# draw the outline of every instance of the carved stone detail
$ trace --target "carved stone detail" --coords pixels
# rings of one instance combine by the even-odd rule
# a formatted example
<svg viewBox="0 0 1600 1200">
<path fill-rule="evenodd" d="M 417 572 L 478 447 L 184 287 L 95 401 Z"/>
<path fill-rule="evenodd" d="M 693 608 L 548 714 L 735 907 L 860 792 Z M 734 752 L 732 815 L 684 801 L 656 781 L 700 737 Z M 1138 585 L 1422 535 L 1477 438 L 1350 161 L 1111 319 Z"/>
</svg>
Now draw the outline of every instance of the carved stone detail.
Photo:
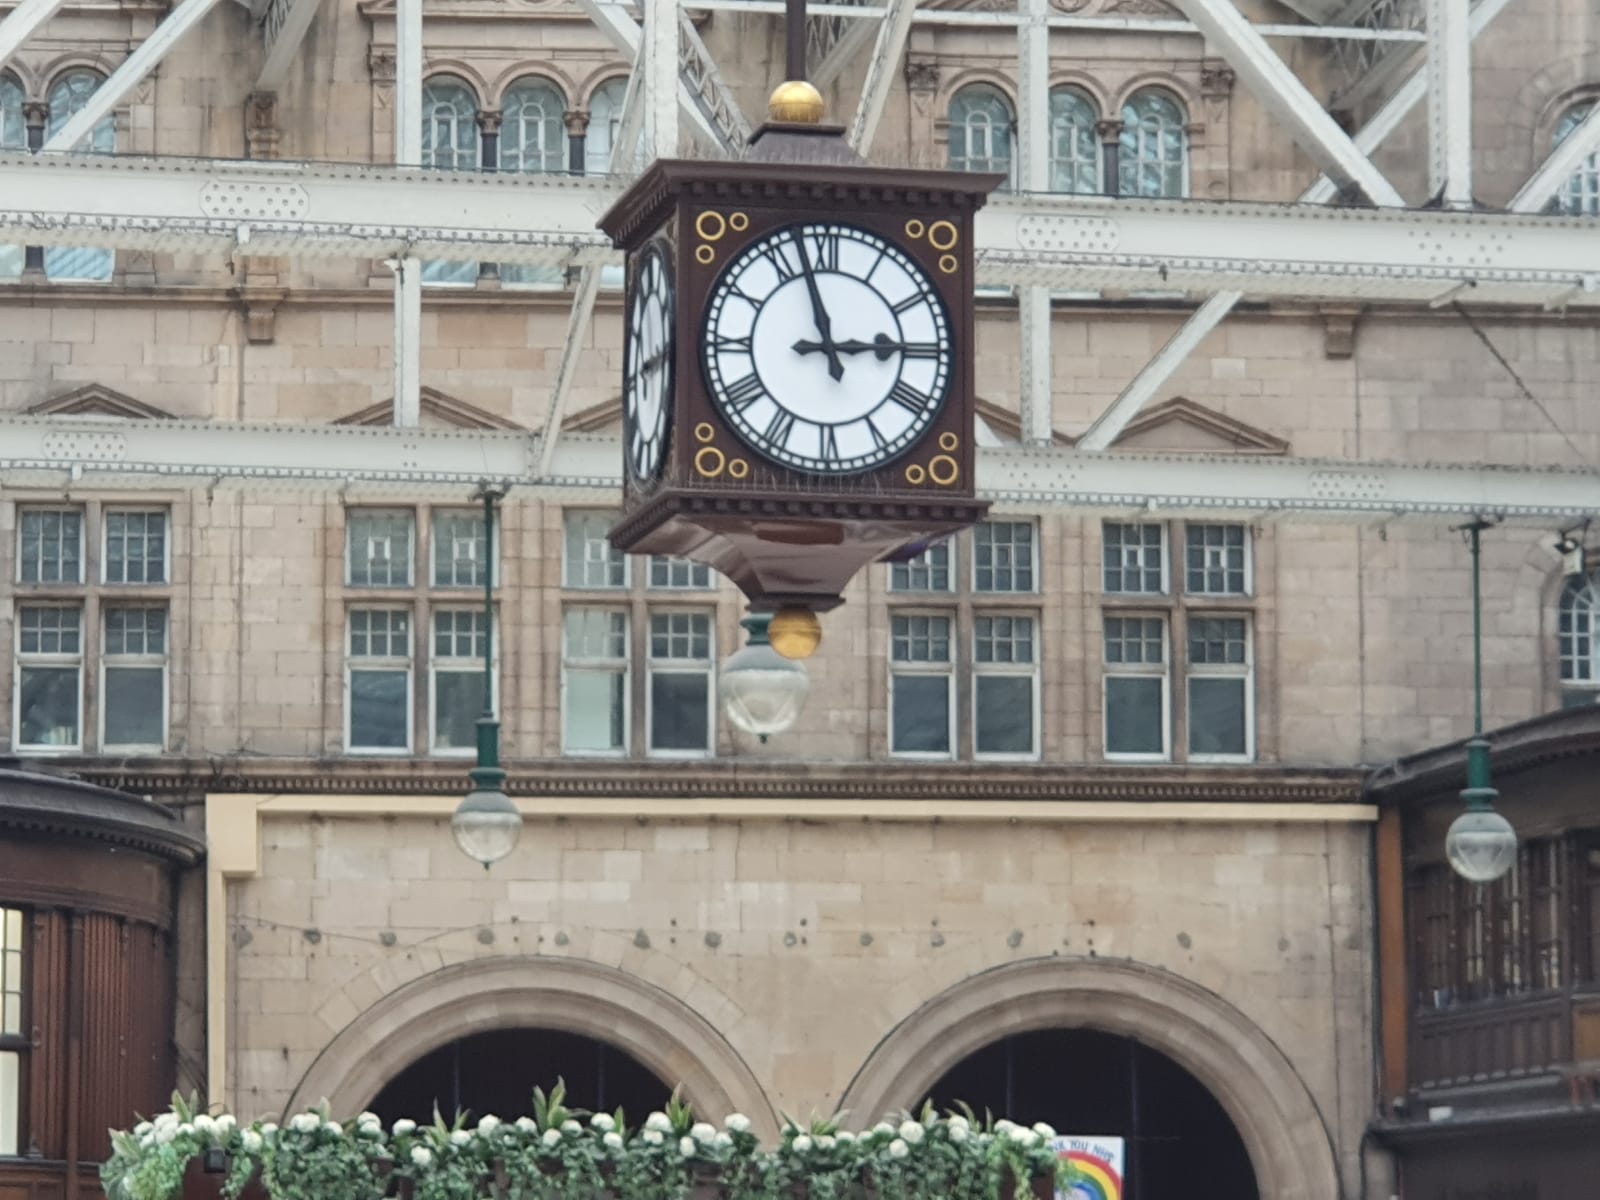
<svg viewBox="0 0 1600 1200">
<path fill-rule="evenodd" d="M 394 50 L 374 49 L 369 50 L 368 59 L 369 73 L 374 83 L 394 84 L 396 80 L 396 56 Z"/>
<path fill-rule="evenodd" d="M 280 130 L 278 126 L 277 92 L 252 92 L 245 103 L 245 128 L 247 155 L 253 159 L 275 159 L 279 157 Z"/>
<path fill-rule="evenodd" d="M 1327 359 L 1348 359 L 1353 357 L 1355 328 L 1363 309 L 1361 305 L 1321 305 L 1319 310 L 1324 322 L 1324 352 Z"/>
<path fill-rule="evenodd" d="M 1226 98 L 1231 92 L 1236 80 L 1236 75 L 1232 68 L 1222 63 L 1208 61 L 1202 63 L 1200 74 L 1200 88 L 1202 96 L 1208 98 Z"/>
<path fill-rule="evenodd" d="M 580 137 L 585 136 L 591 115 L 588 110 L 580 108 L 566 111 L 563 115 L 563 121 L 567 134 L 571 137 Z"/>
<path fill-rule="evenodd" d="M 256 344 L 266 344 L 275 340 L 275 318 L 277 309 L 286 296 L 286 291 L 279 289 L 261 289 L 246 287 L 239 290 L 239 299 L 245 320 L 246 341 Z"/>
</svg>

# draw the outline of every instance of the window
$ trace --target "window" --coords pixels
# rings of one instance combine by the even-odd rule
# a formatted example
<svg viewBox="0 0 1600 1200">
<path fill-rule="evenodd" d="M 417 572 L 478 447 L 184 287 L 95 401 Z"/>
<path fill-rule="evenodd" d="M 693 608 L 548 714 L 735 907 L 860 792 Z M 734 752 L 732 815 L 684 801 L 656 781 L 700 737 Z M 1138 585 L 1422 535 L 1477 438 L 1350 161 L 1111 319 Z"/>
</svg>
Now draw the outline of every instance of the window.
<svg viewBox="0 0 1600 1200">
<path fill-rule="evenodd" d="M 649 749 L 652 753 L 703 754 L 712 751 L 714 650 L 710 614 L 696 612 L 661 612 L 651 613 L 648 662 L 649 684 Z"/>
<path fill-rule="evenodd" d="M 24 605 L 18 609 L 16 692 L 14 707 L 16 715 L 15 743 L 19 748 L 59 751 L 76 750 L 81 747 L 82 639 L 82 608 L 77 605 Z"/>
<path fill-rule="evenodd" d="M 83 582 L 83 515 L 79 510 L 25 509 L 19 513 L 19 581 L 25 583 L 48 584 L 77 584 Z"/>
<path fill-rule="evenodd" d="M 1558 614 L 1558 656 L 1563 705 L 1569 707 L 1593 702 L 1600 697 L 1600 639 L 1596 638 L 1596 612 L 1600 604 L 1595 575 L 1568 578 L 1561 595 Z"/>
<path fill-rule="evenodd" d="M 1239 525 L 1207 524 L 1190 524 L 1185 527 L 1186 547 L 1186 591 L 1198 595 L 1246 595 L 1250 589 L 1248 543 L 1245 528 Z"/>
<path fill-rule="evenodd" d="M 912 559 L 891 564 L 889 586 L 891 591 L 904 592 L 950 592 L 952 587 L 952 547 L 949 541 L 932 544 Z"/>
<path fill-rule="evenodd" d="M 1034 526 L 1031 521 L 991 521 L 978 524 L 973 531 L 974 559 L 974 590 L 980 592 L 1031 592 L 1035 590 L 1035 547 Z"/>
<path fill-rule="evenodd" d="M 402 588 L 412 586 L 411 566 L 415 524 L 414 514 L 405 510 L 347 509 L 347 582 L 351 587 Z"/>
<path fill-rule="evenodd" d="M 435 510 L 432 516 L 432 535 L 433 586 L 440 588 L 483 588 L 485 581 L 487 556 L 484 519 L 482 513 L 466 510 Z"/>
<path fill-rule="evenodd" d="M 1557 195 L 1556 202 L 1561 212 L 1577 215 L 1600 215 L 1600 150 L 1585 157 Z M 1592 109 L 1594 101 L 1586 100 L 1568 108 L 1557 123 L 1552 138 L 1552 149 L 1560 146 L 1582 122 Z"/>
<path fill-rule="evenodd" d="M 504 171 L 539 173 L 559 173 L 568 170 L 568 145 L 563 120 L 566 104 L 560 92 L 547 81 L 525 80 L 512 85 L 505 94 L 502 104 L 499 168 Z M 502 264 L 499 269 L 500 277 L 505 284 L 559 287 L 565 283 L 564 273 L 560 267 L 514 264 Z"/>
<path fill-rule="evenodd" d="M 706 565 L 673 556 L 651 555 L 649 562 L 649 585 L 652 589 L 705 590 L 712 587 L 711 572 Z"/>
<path fill-rule="evenodd" d="M 112 278 L 114 257 L 112 251 L 95 247 L 46 247 L 44 261 L 46 276 L 52 280 L 103 281 Z M 70 118 L 82 110 L 90 97 L 102 83 L 101 77 L 93 71 L 79 69 L 66 72 L 55 81 L 48 92 L 47 141 L 61 130 Z M 115 130 L 112 116 L 106 115 L 74 150 L 108 154 L 115 152 Z"/>
<path fill-rule="evenodd" d="M 1188 748 L 1191 761 L 1231 759 L 1248 760 L 1253 752 L 1252 653 L 1249 621 L 1240 617 L 1202 617 L 1190 612 L 1187 633 L 1188 664 L 1187 681 Z"/>
<path fill-rule="evenodd" d="M 583 754 L 623 754 L 628 749 L 629 673 L 628 613 L 618 609 L 570 608 L 563 614 L 562 745 L 565 752 Z"/>
<path fill-rule="evenodd" d="M 120 584 L 153 584 L 166 582 L 167 545 L 166 532 L 166 513 L 162 511 L 109 511 L 105 517 L 104 582 Z"/>
<path fill-rule="evenodd" d="M 24 92 L 19 83 L 10 75 L 0 73 L 0 151 L 26 150 L 26 131 L 23 112 Z M 24 265 L 24 248 L 16 245 L 0 245 L 0 279 L 19 279 Z"/>
<path fill-rule="evenodd" d="M 1158 524 L 1127 524 L 1107 523 L 1102 527 L 1103 589 L 1108 593 L 1163 594 L 1167 591 L 1165 568 L 1165 527 Z"/>
<path fill-rule="evenodd" d="M 1119 158 L 1119 190 L 1121 195 L 1136 197 L 1183 197 L 1188 192 L 1188 146 L 1187 119 L 1183 108 L 1175 98 L 1160 89 L 1148 88 L 1134 93 L 1123 106 Z"/>
<path fill-rule="evenodd" d="M 410 612 L 403 609 L 354 608 L 348 614 L 347 707 L 347 747 L 353 751 L 408 751 L 410 746 L 411 712 L 411 661 Z"/>
<path fill-rule="evenodd" d="M 974 84 L 960 89 L 952 98 L 949 113 L 949 165 L 953 170 L 1002 173 L 1010 180 L 1012 171 L 1014 118 L 1011 103 L 997 88 L 985 84 Z"/>
<path fill-rule="evenodd" d="M 974 618 L 974 683 L 972 697 L 975 757 L 1031 758 L 1038 754 L 1038 679 L 1035 621 L 1031 616 L 1001 615 L 979 615 Z"/>
<path fill-rule="evenodd" d="M 167 709 L 167 615 L 164 607 L 115 605 L 106 607 L 102 614 L 103 634 L 101 653 L 101 745 L 107 749 L 141 749 L 160 753 L 166 742 L 165 720 Z"/>
<path fill-rule="evenodd" d="M 1077 89 L 1062 87 L 1050 91 L 1050 191 L 1070 193 L 1095 193 L 1101 191 L 1101 168 L 1102 156 L 1096 131 L 1097 111 L 1093 101 Z"/>
<path fill-rule="evenodd" d="M 583 589 L 621 589 L 628 585 L 628 558 L 610 543 L 609 530 L 615 519 L 615 514 L 596 511 L 570 510 L 564 514 L 563 582 L 565 587 Z"/>
<path fill-rule="evenodd" d="M 477 170 L 480 166 L 480 134 L 477 122 L 478 103 L 475 93 L 463 80 L 448 76 L 438 76 L 428 80 L 423 86 L 421 162 L 423 166 L 444 170 Z M 428 284 L 474 285 L 479 273 L 476 261 L 433 261 L 424 263 L 422 281 Z"/>
<path fill-rule="evenodd" d="M 1167 756 L 1168 736 L 1167 703 L 1167 622 L 1163 616 L 1108 616 L 1104 618 L 1104 728 L 1105 750 L 1107 758 L 1161 759 Z"/>
<path fill-rule="evenodd" d="M 592 93 L 589 104 L 590 115 L 585 137 L 584 156 L 584 170 L 587 175 L 605 175 L 611 171 L 611 157 L 622 118 L 627 85 L 627 78 L 617 77 L 600 84 Z M 619 164 L 619 171 L 626 172 L 628 164 Z"/>
<path fill-rule="evenodd" d="M 913 613 L 893 613 L 890 628 L 890 750 L 893 754 L 948 757 L 952 752 L 954 676 L 952 654 L 952 618 L 948 615 Z"/>
<path fill-rule="evenodd" d="M 24 913 L 17 908 L 0 908 L 0 1157 L 19 1155 L 19 1113 L 22 1102 L 22 1064 L 30 1043 L 24 1024 L 24 976 L 25 962 Z"/>
<path fill-rule="evenodd" d="M 435 610 L 432 615 L 431 695 L 432 729 L 432 750 L 437 753 L 470 753 L 476 748 L 476 723 L 483 714 L 485 705 L 483 664 L 487 647 L 484 614 L 481 610 L 449 610 Z M 497 679 L 491 673 L 490 694 L 491 700 L 497 687 Z"/>
</svg>

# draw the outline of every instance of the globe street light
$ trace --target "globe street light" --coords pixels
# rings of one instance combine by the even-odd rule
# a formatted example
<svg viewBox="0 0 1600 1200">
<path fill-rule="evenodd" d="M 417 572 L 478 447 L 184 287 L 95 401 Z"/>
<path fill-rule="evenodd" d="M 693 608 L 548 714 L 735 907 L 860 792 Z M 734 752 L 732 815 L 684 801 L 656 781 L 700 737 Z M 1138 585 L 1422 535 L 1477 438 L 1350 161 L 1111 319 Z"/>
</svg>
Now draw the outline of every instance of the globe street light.
<svg viewBox="0 0 1600 1200">
<path fill-rule="evenodd" d="M 483 499 L 485 535 L 484 574 L 484 710 L 476 724 L 477 762 L 469 774 L 473 787 L 452 815 L 451 831 L 458 848 L 488 869 L 491 865 L 510 854 L 517 844 L 523 822 L 519 812 L 502 787 L 506 774 L 499 764 L 499 723 L 495 716 L 492 680 L 494 525 L 495 504 L 505 495 L 504 487 L 496 488 L 485 482 L 474 497 Z"/>
<path fill-rule="evenodd" d="M 1474 736 L 1467 744 L 1467 788 L 1460 793 L 1466 810 L 1452 822 L 1445 839 L 1446 856 L 1453 870 L 1472 883 L 1491 883 L 1505 874 L 1516 861 L 1517 839 L 1514 828 L 1493 806 L 1498 793 L 1491 783 L 1488 741 L 1482 736 L 1481 611 L 1479 568 L 1481 531 L 1489 524 L 1479 520 L 1468 526 L 1472 564 Z"/>
<path fill-rule="evenodd" d="M 728 659 L 720 670 L 719 693 L 724 712 L 733 725 L 765 742 L 770 735 L 782 732 L 791 727 L 800 714 L 809 690 L 809 676 L 802 663 L 779 654 L 769 642 L 768 631 L 772 618 L 770 614 L 755 614 L 740 621 L 749 634 L 748 643 Z"/>
</svg>

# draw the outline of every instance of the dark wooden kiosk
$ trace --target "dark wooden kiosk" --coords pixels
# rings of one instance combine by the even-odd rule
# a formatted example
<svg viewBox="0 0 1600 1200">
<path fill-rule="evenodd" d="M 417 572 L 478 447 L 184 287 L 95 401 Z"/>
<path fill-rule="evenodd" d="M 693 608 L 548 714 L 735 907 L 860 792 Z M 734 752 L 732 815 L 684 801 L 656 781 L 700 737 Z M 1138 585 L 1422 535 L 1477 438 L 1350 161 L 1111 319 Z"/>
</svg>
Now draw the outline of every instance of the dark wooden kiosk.
<svg viewBox="0 0 1600 1200">
<path fill-rule="evenodd" d="M 0 1120 L 16 1151 L 0 1157 L 0 1200 L 68 1200 L 100 1194 L 98 1164 L 110 1154 L 108 1128 L 127 1128 L 138 1114 L 165 1110 L 175 1077 L 175 902 L 178 873 L 200 862 L 204 846 L 170 810 L 142 798 L 41 772 L 0 767 L 0 920 L 6 920 L 3 980 L 7 995 L 0 1027 L 0 1055 L 10 1059 L 0 1071 Z"/>
</svg>

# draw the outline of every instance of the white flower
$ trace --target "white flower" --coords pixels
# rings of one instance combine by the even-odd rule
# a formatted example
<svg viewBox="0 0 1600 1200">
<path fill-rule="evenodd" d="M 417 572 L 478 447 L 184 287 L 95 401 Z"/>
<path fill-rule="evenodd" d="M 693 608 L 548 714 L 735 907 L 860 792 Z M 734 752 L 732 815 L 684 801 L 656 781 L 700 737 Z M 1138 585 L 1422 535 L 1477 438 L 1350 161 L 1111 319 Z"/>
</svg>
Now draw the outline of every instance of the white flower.
<svg viewBox="0 0 1600 1200">
<path fill-rule="evenodd" d="M 237 1126 L 236 1118 L 232 1114 L 224 1113 L 215 1118 L 214 1126 L 220 1136 L 226 1136 L 234 1131 Z"/>
<path fill-rule="evenodd" d="M 816 1140 L 817 1146 L 823 1150 L 830 1150 L 836 1145 L 836 1138 L 832 1135 L 820 1135 Z"/>
<path fill-rule="evenodd" d="M 903 1139 L 895 1138 L 889 1145 L 889 1153 L 892 1158 L 900 1159 L 906 1157 L 909 1152 L 909 1147 Z"/>
<path fill-rule="evenodd" d="M 542 1144 L 547 1147 L 552 1147 L 558 1144 L 561 1140 L 562 1135 L 560 1131 L 556 1129 L 551 1129 L 545 1131 L 541 1139 Z"/>
<path fill-rule="evenodd" d="M 268 1122 L 261 1125 L 260 1130 L 263 1137 L 269 1137 L 278 1132 L 279 1127 L 276 1123 Z"/>
<path fill-rule="evenodd" d="M 591 1126 L 604 1132 L 609 1132 L 615 1128 L 615 1122 L 613 1117 L 605 1113 L 596 1113 L 591 1116 L 590 1121 Z"/>
<path fill-rule="evenodd" d="M 749 1131 L 751 1123 L 748 1117 L 740 1113 L 733 1113 L 726 1117 L 724 1122 L 725 1128 L 734 1133 L 744 1133 Z"/>
<path fill-rule="evenodd" d="M 327 1121 L 322 1127 L 336 1136 L 340 1136 L 343 1132 L 342 1127 L 337 1121 Z"/>
<path fill-rule="evenodd" d="M 431 1164 L 433 1156 L 431 1151 L 427 1147 L 418 1146 L 412 1148 L 410 1155 L 412 1163 L 419 1167 L 426 1167 Z"/>
<path fill-rule="evenodd" d="M 146 1121 L 142 1121 L 134 1127 L 133 1132 L 136 1137 L 142 1138 L 151 1133 L 154 1127 L 150 1122 Z"/>
<path fill-rule="evenodd" d="M 307 1112 L 295 1115 L 290 1122 L 290 1126 L 295 1132 L 310 1133 L 315 1131 L 321 1123 L 320 1117 L 314 1113 Z"/>
<path fill-rule="evenodd" d="M 571 1136 L 576 1136 L 582 1133 L 582 1127 L 580 1123 L 573 1119 L 568 1119 L 561 1124 L 561 1133 Z"/>
<path fill-rule="evenodd" d="M 655 1146 L 659 1146 L 663 1144 L 665 1139 L 661 1131 L 654 1129 L 646 1129 L 642 1135 L 645 1142 L 650 1145 Z"/>
<path fill-rule="evenodd" d="M 1024 1145 L 1030 1145 L 1038 1141 L 1038 1135 L 1032 1130 L 1013 1125 L 1006 1131 L 1006 1136 L 1013 1142 Z"/>
<path fill-rule="evenodd" d="M 405 1136 L 413 1133 L 416 1129 L 416 1122 L 411 1119 L 401 1118 L 394 1123 L 392 1132 L 396 1136 Z"/>
<path fill-rule="evenodd" d="M 794 1138 L 791 1144 L 794 1151 L 801 1154 L 807 1153 L 812 1149 L 813 1143 L 812 1138 L 805 1134 L 801 1134 Z"/>
<path fill-rule="evenodd" d="M 524 1116 L 516 1119 L 514 1123 L 516 1129 L 524 1133 L 532 1133 L 537 1131 L 537 1123 L 530 1117 Z"/>
<path fill-rule="evenodd" d="M 663 1112 L 657 1111 L 649 1114 L 643 1127 L 647 1130 L 665 1134 L 672 1131 L 672 1125 L 670 1120 Z"/>
<path fill-rule="evenodd" d="M 733 1142 L 732 1136 L 726 1132 L 718 1131 L 714 1136 L 712 1144 L 719 1150 L 727 1150 L 732 1146 Z"/>
<path fill-rule="evenodd" d="M 900 1138 L 911 1145 L 919 1144 L 923 1139 L 925 1130 L 919 1122 L 908 1119 L 901 1124 L 898 1131 Z"/>
<path fill-rule="evenodd" d="M 836 1135 L 837 1140 L 841 1143 L 848 1144 L 853 1143 L 857 1137 L 856 1133 L 846 1130 L 839 1130 Z"/>
<path fill-rule="evenodd" d="M 477 1132 L 481 1135 L 486 1135 L 492 1133 L 501 1123 L 500 1118 L 490 1114 L 482 1117 L 478 1123 L 477 1128 Z"/>
<path fill-rule="evenodd" d="M 463 1129 L 452 1131 L 449 1139 L 452 1145 L 458 1147 L 467 1145 L 471 1141 L 472 1135 L 470 1131 Z"/>
<path fill-rule="evenodd" d="M 613 1151 L 620 1151 L 623 1147 L 623 1139 L 620 1134 L 613 1131 L 607 1131 L 603 1137 L 603 1142 L 606 1147 Z"/>
<path fill-rule="evenodd" d="M 998 1133 L 1005 1133 L 1016 1127 L 1014 1123 L 1008 1119 L 1002 1118 L 994 1123 L 994 1130 Z"/>
<path fill-rule="evenodd" d="M 180 1120 L 175 1113 L 169 1111 L 158 1115 L 155 1119 L 154 1124 L 154 1128 L 158 1129 L 165 1128 L 171 1128 L 175 1130 Z"/>
<path fill-rule="evenodd" d="M 697 1151 L 696 1141 L 692 1137 L 686 1136 L 680 1139 L 678 1145 L 679 1151 L 681 1156 L 686 1158 L 693 1157 Z"/>
<path fill-rule="evenodd" d="M 186 1122 L 178 1126 L 177 1133 L 186 1136 L 192 1136 L 195 1132 L 195 1125 Z"/>
<path fill-rule="evenodd" d="M 370 1111 L 364 1111 L 357 1116 L 356 1120 L 357 1126 L 376 1125 L 381 1126 L 381 1118 L 376 1114 Z"/>
<path fill-rule="evenodd" d="M 254 1130 L 245 1130 L 241 1138 L 244 1150 L 249 1153 L 256 1153 L 261 1150 L 263 1142 L 261 1135 Z"/>
<path fill-rule="evenodd" d="M 878 1135 L 891 1136 L 895 1133 L 895 1129 L 893 1125 L 886 1121 L 880 1123 L 875 1126 L 872 1132 Z"/>
<path fill-rule="evenodd" d="M 1057 1135 L 1055 1129 L 1047 1123 L 1040 1122 L 1033 1125 L 1032 1130 L 1037 1136 L 1043 1139 L 1048 1140 L 1054 1139 Z"/>
<path fill-rule="evenodd" d="M 969 1122 L 965 1116 L 958 1114 L 953 1114 L 947 1120 L 947 1125 L 952 1129 L 958 1127 L 965 1129 L 970 1128 Z"/>
<path fill-rule="evenodd" d="M 948 1134 L 950 1141 L 957 1144 L 964 1143 L 967 1139 L 969 1135 L 969 1127 L 964 1123 L 958 1126 L 952 1122 L 949 1127 Z"/>
<path fill-rule="evenodd" d="M 161 1145 L 168 1144 L 174 1140 L 177 1135 L 177 1126 L 158 1126 L 153 1131 L 153 1137 L 156 1144 Z"/>
<path fill-rule="evenodd" d="M 708 1143 L 714 1138 L 716 1131 L 713 1125 L 706 1122 L 697 1122 L 691 1127 L 690 1136 L 696 1141 L 703 1144 Z"/>
<path fill-rule="evenodd" d="M 201 1113 L 195 1116 L 193 1123 L 193 1128 L 198 1132 L 205 1133 L 209 1133 L 215 1128 L 215 1122 L 209 1115 Z"/>
</svg>

